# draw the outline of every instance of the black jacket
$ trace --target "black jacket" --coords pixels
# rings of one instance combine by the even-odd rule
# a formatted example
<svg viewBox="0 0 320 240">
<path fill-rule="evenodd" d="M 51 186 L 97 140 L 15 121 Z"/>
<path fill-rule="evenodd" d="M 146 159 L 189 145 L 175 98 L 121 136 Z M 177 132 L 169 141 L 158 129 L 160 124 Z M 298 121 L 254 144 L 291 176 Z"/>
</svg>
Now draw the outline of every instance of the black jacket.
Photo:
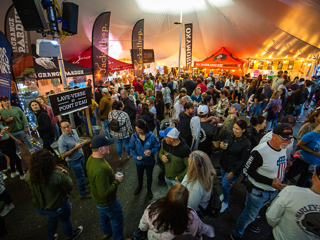
<svg viewBox="0 0 320 240">
<path fill-rule="evenodd" d="M 184 139 L 188 146 L 191 147 L 192 141 L 192 134 L 190 126 L 190 123 L 192 116 L 187 115 L 185 112 L 181 112 L 179 115 L 180 121 L 180 137 Z"/>
<path fill-rule="evenodd" d="M 152 133 L 155 128 L 154 114 L 150 113 L 152 114 L 142 115 L 141 114 L 140 119 L 143 119 L 146 123 L 150 131 L 151 131 Z"/>
<path fill-rule="evenodd" d="M 187 95 L 191 96 L 194 90 L 197 86 L 198 84 L 192 80 L 190 79 L 182 83 L 182 87 L 185 87 L 187 90 Z"/>
<path fill-rule="evenodd" d="M 51 124 L 51 122 L 46 110 L 42 109 L 41 109 L 35 113 L 36 117 L 37 117 L 38 127 L 37 129 L 41 138 L 42 138 L 44 142 L 51 140 L 51 142 L 54 138 L 54 133 L 53 128 Z"/>
<path fill-rule="evenodd" d="M 252 149 L 259 144 L 260 141 L 264 134 L 264 131 L 262 130 L 258 133 L 256 129 L 252 126 L 249 126 L 247 129 L 248 139 L 249 139 L 251 143 L 251 147 Z"/>
<path fill-rule="evenodd" d="M 157 120 L 161 121 L 160 122 L 164 119 L 165 119 L 164 114 L 164 102 L 161 100 L 159 100 L 158 104 L 157 102 L 155 106 L 156 110 L 156 114 Z"/>
<path fill-rule="evenodd" d="M 226 150 L 222 150 L 222 153 L 220 159 L 220 165 L 226 173 L 227 172 L 233 172 L 235 176 L 236 175 L 242 172 L 242 170 L 251 150 L 251 144 L 249 139 L 245 136 L 244 135 L 238 138 L 236 138 L 232 130 L 229 130 L 226 135 L 224 139 L 228 140 L 228 147 Z"/>
<path fill-rule="evenodd" d="M 130 121 L 134 121 L 136 116 L 136 108 L 133 101 L 128 97 L 124 99 L 123 98 L 124 107 L 123 111 L 127 113 L 129 115 Z"/>
<path fill-rule="evenodd" d="M 305 98 L 305 94 L 301 92 L 297 92 L 299 93 L 293 93 L 290 98 L 290 103 L 293 105 L 298 106 L 303 104 L 305 100 L 308 100 Z"/>
</svg>

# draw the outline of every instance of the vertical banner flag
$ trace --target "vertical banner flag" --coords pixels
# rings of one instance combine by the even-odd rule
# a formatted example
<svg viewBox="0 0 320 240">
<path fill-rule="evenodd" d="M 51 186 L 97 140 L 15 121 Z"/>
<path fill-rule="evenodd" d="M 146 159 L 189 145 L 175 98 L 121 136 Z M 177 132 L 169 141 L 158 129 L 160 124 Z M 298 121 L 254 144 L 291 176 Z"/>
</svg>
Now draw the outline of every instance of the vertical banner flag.
<svg viewBox="0 0 320 240">
<path fill-rule="evenodd" d="M 108 76 L 108 59 L 109 37 L 109 32 L 110 18 L 111 12 L 106 12 L 99 15 L 96 19 L 93 26 L 92 35 L 92 56 L 93 78 L 93 85 L 97 85 L 99 80 L 105 81 Z"/>
<path fill-rule="evenodd" d="M 0 32 L 0 97 L 3 96 L 10 98 L 11 92 L 11 84 L 12 64 L 12 52 L 11 47 L 8 41 L 2 32 Z"/>
<path fill-rule="evenodd" d="M 190 73 L 191 70 L 192 64 L 192 35 L 193 27 L 192 23 L 188 23 L 190 24 L 185 24 L 185 40 L 186 58 L 186 67 Z"/>
<path fill-rule="evenodd" d="M 6 14 L 5 21 L 5 33 L 8 40 L 12 47 L 13 57 L 13 72 L 15 77 L 20 76 L 28 67 L 33 66 L 33 61 L 31 49 L 30 32 L 25 30 L 23 26 L 19 16 L 14 6 L 15 5 L 11 5 L 8 10 Z"/>
<path fill-rule="evenodd" d="M 133 29 L 132 36 L 132 47 L 131 54 L 132 62 L 134 69 L 134 75 L 137 76 L 141 76 L 143 73 L 143 59 L 144 39 L 144 19 L 140 19 L 135 25 Z"/>
</svg>

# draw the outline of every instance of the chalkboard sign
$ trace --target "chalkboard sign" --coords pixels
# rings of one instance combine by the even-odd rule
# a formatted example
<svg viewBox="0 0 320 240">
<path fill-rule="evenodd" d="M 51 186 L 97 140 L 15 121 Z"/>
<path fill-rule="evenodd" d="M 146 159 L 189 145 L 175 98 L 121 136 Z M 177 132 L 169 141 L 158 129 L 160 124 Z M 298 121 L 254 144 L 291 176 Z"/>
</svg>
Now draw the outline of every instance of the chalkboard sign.
<svg viewBox="0 0 320 240">
<path fill-rule="evenodd" d="M 82 87 L 84 88 L 80 88 L 73 90 L 65 91 L 60 93 L 49 95 L 49 97 L 54 116 L 61 115 L 65 115 L 69 113 L 75 112 L 77 110 L 82 109 L 91 104 L 91 92 L 90 87 Z"/>
</svg>

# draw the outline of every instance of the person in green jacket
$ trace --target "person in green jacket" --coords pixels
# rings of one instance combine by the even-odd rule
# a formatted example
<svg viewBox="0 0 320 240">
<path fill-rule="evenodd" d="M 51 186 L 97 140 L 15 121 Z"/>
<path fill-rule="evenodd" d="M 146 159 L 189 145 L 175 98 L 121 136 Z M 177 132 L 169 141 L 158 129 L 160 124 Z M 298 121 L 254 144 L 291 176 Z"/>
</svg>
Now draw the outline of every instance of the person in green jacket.
<svg viewBox="0 0 320 240">
<path fill-rule="evenodd" d="M 51 152 L 46 149 L 41 149 L 32 154 L 29 160 L 29 171 L 27 172 L 25 180 L 29 191 L 31 195 L 33 204 L 34 204 L 39 214 L 44 215 L 48 215 L 49 217 L 47 229 L 47 240 L 57 239 L 59 237 L 56 233 L 58 222 L 61 222 L 63 231 L 68 240 L 72 240 L 77 238 L 83 230 L 83 226 L 80 226 L 74 231 L 70 216 L 71 212 L 71 206 L 67 196 L 73 188 L 73 184 L 68 172 L 64 169 L 56 165 L 55 157 Z"/>
<path fill-rule="evenodd" d="M 183 139 L 179 139 L 179 131 L 174 127 L 169 127 L 164 131 L 159 131 L 159 135 L 164 138 L 164 140 L 159 155 L 160 159 L 165 163 L 165 180 L 169 189 L 176 184 L 180 184 L 186 174 L 188 167 L 188 160 L 190 152 L 190 149 Z"/>
<path fill-rule="evenodd" d="M 147 74 L 146 79 L 146 81 L 144 85 L 144 91 L 146 88 L 151 89 L 154 91 L 154 86 L 152 81 L 151 81 L 149 76 Z"/>
<path fill-rule="evenodd" d="M 89 182 L 90 182 L 92 198 L 100 212 L 100 222 L 103 234 L 104 234 L 103 239 L 106 239 L 112 236 L 114 240 L 123 240 L 123 216 L 122 207 L 116 196 L 118 185 L 123 181 L 123 174 L 119 172 L 115 174 L 108 162 L 104 159 L 104 155 L 108 152 L 108 146 L 114 143 L 114 139 L 109 139 L 102 135 L 97 135 L 91 140 L 92 154 L 88 159 L 86 166 Z"/>
<path fill-rule="evenodd" d="M 28 135 L 27 135 L 29 128 L 29 124 L 27 119 L 23 111 L 19 107 L 11 106 L 11 104 L 10 99 L 4 96 L 1 97 L 1 102 L 3 106 L 3 107 L 0 111 L 0 113 L 3 119 L 6 123 L 9 128 L 10 133 L 16 138 L 23 141 L 26 145 L 28 149 L 31 153 L 35 151 L 34 147 Z M 16 150 L 17 156 L 18 154 L 21 159 L 20 153 L 21 155 L 21 150 L 17 142 L 15 142 L 16 146 Z"/>
</svg>

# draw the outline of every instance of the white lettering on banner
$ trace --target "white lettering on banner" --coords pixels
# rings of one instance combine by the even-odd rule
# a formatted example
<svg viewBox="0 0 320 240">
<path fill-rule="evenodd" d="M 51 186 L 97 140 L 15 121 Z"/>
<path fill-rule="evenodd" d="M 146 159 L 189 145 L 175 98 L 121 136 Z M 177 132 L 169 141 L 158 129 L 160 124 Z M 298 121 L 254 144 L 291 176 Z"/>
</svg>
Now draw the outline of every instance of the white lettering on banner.
<svg viewBox="0 0 320 240">
<path fill-rule="evenodd" d="M 11 70 L 8 57 L 7 58 L 7 53 L 5 47 L 1 48 L 0 49 L 0 72 L 4 74 L 11 74 Z"/>
<path fill-rule="evenodd" d="M 187 68 L 191 68 L 192 62 L 192 24 L 191 27 L 186 27 L 185 32 L 185 37 L 186 45 L 185 43 L 186 49 L 186 66 Z M 188 26 L 190 26 L 189 24 Z"/>
<path fill-rule="evenodd" d="M 14 9 L 15 19 L 15 26 L 16 38 L 20 40 L 17 41 L 18 46 L 15 52 L 24 53 L 25 53 L 25 49 L 26 49 L 25 45 L 25 41 L 24 28 L 21 21 L 19 16 L 16 10 L 17 9 Z"/>
<path fill-rule="evenodd" d="M 56 77 L 60 77 L 60 72 L 48 72 L 46 73 L 37 73 L 38 78 L 47 78 Z M 70 76 L 80 75 L 84 75 L 84 71 L 82 70 L 79 70 L 75 71 L 66 71 L 66 75 L 68 76 L 72 75 Z"/>
<path fill-rule="evenodd" d="M 10 87 L 11 85 L 10 81 L 9 81 L 6 79 L 0 79 L 0 83 L 1 87 Z"/>
<path fill-rule="evenodd" d="M 82 58 L 81 55 L 78 56 L 78 60 L 71 63 L 75 64 L 79 64 L 80 61 L 84 59 L 90 59 L 91 57 L 92 56 L 83 57 Z"/>
</svg>

